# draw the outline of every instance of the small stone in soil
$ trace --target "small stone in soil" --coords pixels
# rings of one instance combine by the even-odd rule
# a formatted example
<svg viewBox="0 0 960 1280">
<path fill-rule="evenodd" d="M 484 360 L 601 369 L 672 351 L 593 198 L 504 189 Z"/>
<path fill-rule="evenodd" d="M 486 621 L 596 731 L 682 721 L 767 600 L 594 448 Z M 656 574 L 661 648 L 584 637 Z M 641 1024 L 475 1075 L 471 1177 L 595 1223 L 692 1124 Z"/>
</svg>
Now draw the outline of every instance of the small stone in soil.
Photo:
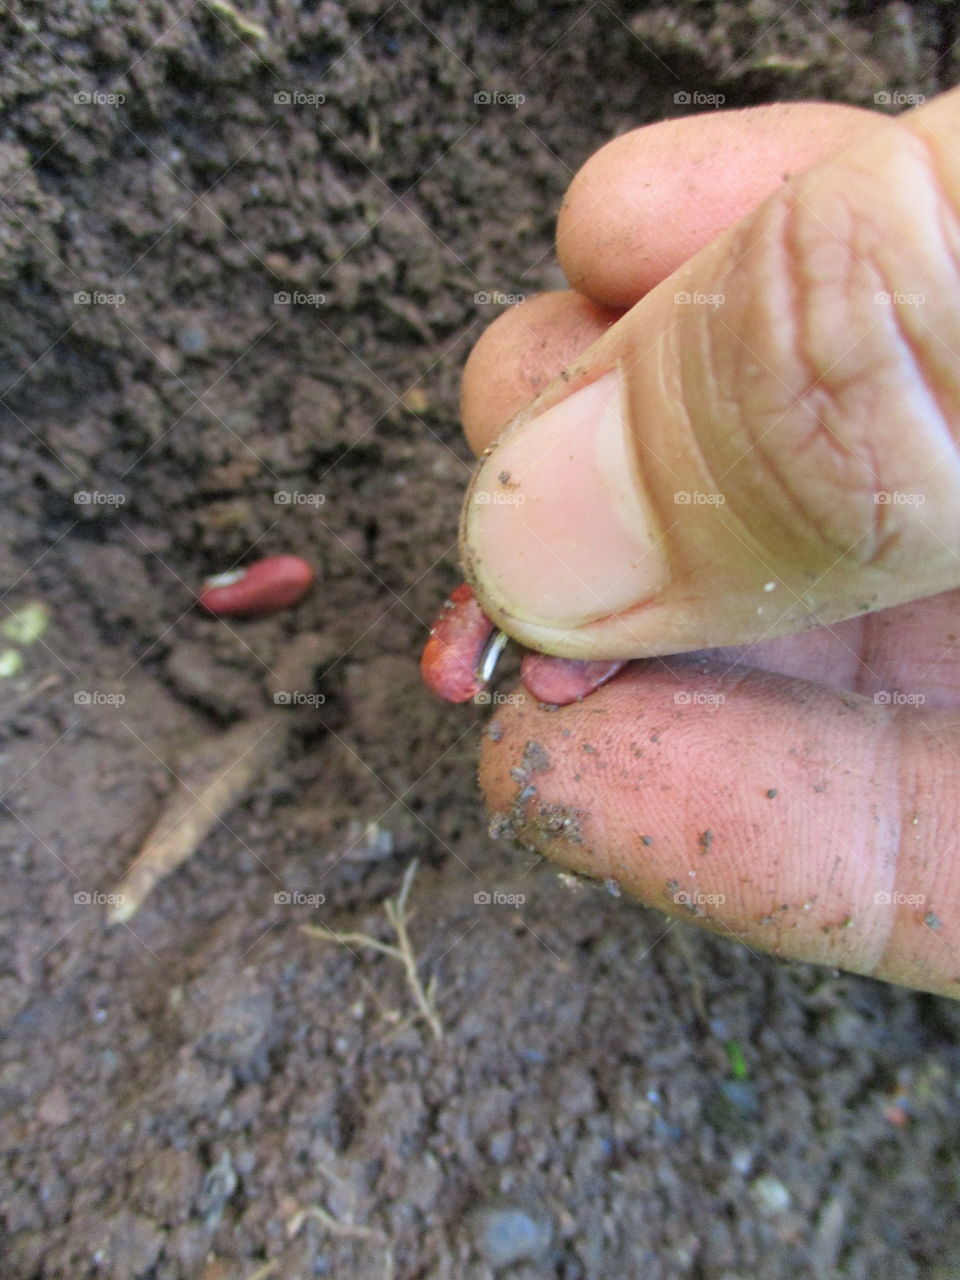
<svg viewBox="0 0 960 1280">
<path fill-rule="evenodd" d="M 544 1259 L 553 1237 L 552 1224 L 544 1212 L 516 1200 L 499 1197 L 474 1210 L 470 1216 L 477 1249 L 485 1261 L 496 1271 L 520 1262 Z"/>
<path fill-rule="evenodd" d="M 206 351 L 208 344 L 208 336 L 205 328 L 195 324 L 189 324 L 179 329 L 176 336 L 177 344 L 183 353 L 189 355 L 199 355 Z"/>
<path fill-rule="evenodd" d="M 791 1196 L 787 1187 L 777 1178 L 771 1174 L 762 1174 L 755 1179 L 750 1187 L 751 1194 L 761 1212 L 770 1215 L 776 1215 L 784 1212 L 789 1208 L 791 1201 Z"/>
</svg>

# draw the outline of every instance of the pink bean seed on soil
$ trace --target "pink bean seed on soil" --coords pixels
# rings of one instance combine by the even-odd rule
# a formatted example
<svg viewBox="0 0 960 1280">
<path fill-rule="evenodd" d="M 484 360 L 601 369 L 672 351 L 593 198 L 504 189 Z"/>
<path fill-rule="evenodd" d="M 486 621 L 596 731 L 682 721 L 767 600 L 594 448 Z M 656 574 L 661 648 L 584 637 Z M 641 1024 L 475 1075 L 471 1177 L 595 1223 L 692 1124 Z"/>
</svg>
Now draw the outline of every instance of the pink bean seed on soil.
<svg viewBox="0 0 960 1280">
<path fill-rule="evenodd" d="M 267 616 L 296 604 L 308 591 L 314 580 L 314 571 L 306 561 L 296 555 L 279 555 L 265 558 L 245 568 L 207 579 L 198 597 L 198 605 L 207 612 L 220 616 L 251 617 Z"/>
</svg>

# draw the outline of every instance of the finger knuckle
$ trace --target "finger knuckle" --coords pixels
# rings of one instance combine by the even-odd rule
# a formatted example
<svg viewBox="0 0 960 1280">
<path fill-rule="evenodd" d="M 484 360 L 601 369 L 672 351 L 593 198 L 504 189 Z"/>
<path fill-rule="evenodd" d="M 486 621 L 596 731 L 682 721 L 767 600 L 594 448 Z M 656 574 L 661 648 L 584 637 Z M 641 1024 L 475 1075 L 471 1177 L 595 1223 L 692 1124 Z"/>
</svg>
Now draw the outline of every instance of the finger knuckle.
<svg viewBox="0 0 960 1280">
<path fill-rule="evenodd" d="M 725 292 L 736 301 L 718 320 L 710 344 L 710 379 L 727 416 L 727 429 L 715 433 L 711 470 L 722 475 L 729 503 L 766 540 L 784 540 L 796 555 L 802 549 L 814 570 L 842 558 L 847 565 L 894 568 L 931 549 L 956 522 L 956 494 L 960 476 L 956 437 L 960 414 L 960 384 L 952 351 L 960 340 L 960 272 L 956 208 L 943 195 L 936 172 L 917 140 L 892 138 L 881 174 L 838 172 L 821 181 L 784 188 L 735 242 Z"/>
</svg>

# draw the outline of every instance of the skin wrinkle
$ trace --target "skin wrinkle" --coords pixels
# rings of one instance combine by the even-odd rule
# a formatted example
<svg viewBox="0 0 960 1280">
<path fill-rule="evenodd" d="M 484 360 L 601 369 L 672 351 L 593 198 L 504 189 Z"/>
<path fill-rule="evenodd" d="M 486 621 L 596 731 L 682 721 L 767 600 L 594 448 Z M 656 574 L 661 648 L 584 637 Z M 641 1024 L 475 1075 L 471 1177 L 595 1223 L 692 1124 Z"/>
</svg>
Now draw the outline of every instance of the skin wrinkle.
<svg viewBox="0 0 960 1280">
<path fill-rule="evenodd" d="M 864 374 L 859 370 L 853 379 L 830 380 L 829 371 L 818 371 L 818 362 L 809 349 L 810 337 L 803 320 L 811 314 L 810 307 L 804 307 L 803 252 L 800 245 L 799 224 L 801 213 L 794 191 L 788 188 L 789 198 L 784 238 L 786 275 L 794 286 L 792 316 L 796 319 L 792 348 L 807 376 L 805 387 L 797 396 L 794 407 L 807 408 L 814 420 L 806 440 L 798 442 L 797 455 L 803 454 L 816 442 L 822 442 L 841 465 L 842 471 L 847 471 L 852 460 L 863 461 L 856 449 L 829 426 L 819 406 L 839 410 L 840 392 L 864 382 Z M 863 555 L 864 541 L 861 534 L 849 548 L 830 537 L 825 537 L 826 545 L 846 556 L 855 550 L 857 563 L 871 564 L 875 549 L 872 545 Z M 844 296 L 852 296 L 856 289 L 856 264 L 859 260 L 851 244 L 845 259 L 847 270 L 843 290 Z M 846 497 L 848 486 L 844 481 L 845 477 L 838 477 L 837 482 Z M 866 492 L 872 495 L 876 490 L 876 483 Z M 876 479 L 876 468 L 872 467 L 874 483 Z M 811 516 L 811 522 L 816 529 L 817 521 Z M 871 512 L 871 525 L 876 518 Z"/>
<path fill-rule="evenodd" d="M 938 154 L 931 139 L 925 135 L 911 132 L 911 138 L 920 145 L 934 196 L 934 213 L 946 259 L 953 269 L 955 294 L 960 294 L 960 213 L 956 206 L 956 199 L 952 197 L 941 177 Z"/>
<path fill-rule="evenodd" d="M 934 220 L 938 230 L 941 253 L 937 254 L 938 267 L 945 262 L 953 271 L 955 296 L 960 296 L 960 225 L 954 199 L 941 180 L 937 155 L 931 140 L 924 135 L 903 129 L 908 134 L 910 149 L 919 153 L 933 197 Z M 942 400 L 936 375 L 925 378 L 921 376 L 919 382 L 936 408 L 939 431 L 944 444 L 957 459 L 957 434 L 950 425 L 953 414 Z M 925 364 L 920 354 L 922 347 L 918 340 L 909 336 L 903 324 L 904 317 L 895 304 L 892 308 L 896 335 L 909 353 L 916 370 L 921 373 Z M 949 216 L 953 227 L 949 229 L 946 220 Z"/>
<path fill-rule="evenodd" d="M 682 335 L 678 329 L 671 329 L 670 334 L 671 349 L 665 353 L 660 366 L 676 369 L 679 383 L 673 398 L 674 407 L 683 414 L 686 436 L 691 452 L 695 453 L 709 491 L 724 494 L 724 519 L 736 524 L 745 543 L 753 548 L 759 559 L 771 559 L 771 550 L 759 534 L 755 522 L 748 514 L 753 508 L 747 503 L 738 503 L 739 494 L 724 487 L 723 480 L 729 472 L 729 468 L 719 478 L 702 446 L 700 433 L 690 411 L 688 397 L 683 394 L 682 387 L 685 381 Z M 726 395 L 718 370 L 724 362 L 718 362 L 716 346 L 716 320 L 706 313 L 699 328 L 703 342 L 690 356 L 694 384 L 700 384 L 711 389 L 704 398 L 717 406 L 728 405 L 731 414 L 743 420 L 742 405 L 736 395 Z M 677 352 L 677 343 L 682 344 Z M 645 603 L 638 608 L 647 608 Z M 670 518 L 675 523 L 675 515 Z"/>
<path fill-rule="evenodd" d="M 845 549 L 826 537 L 798 496 L 774 456 L 774 451 L 767 442 L 768 433 L 775 437 L 786 415 L 802 401 L 802 392 L 773 424 L 768 423 L 760 430 L 755 429 L 751 414 L 745 411 L 742 397 L 733 396 L 740 425 L 740 434 L 747 443 L 742 454 L 751 454 L 772 479 L 786 504 L 809 531 L 816 546 L 834 556 Z M 792 323 L 788 346 L 802 369 L 807 361 L 800 341 L 798 324 L 800 288 L 795 251 L 791 247 L 791 229 L 796 202 L 791 189 L 786 186 L 778 203 L 782 204 L 783 216 L 776 220 L 780 266 L 779 273 L 774 266 L 774 273 L 788 286 L 793 286 L 788 303 L 782 310 L 782 320 Z M 816 383 L 811 366 L 806 365 L 808 386 Z M 743 339 L 734 350 L 742 362 Z M 757 539 L 768 555 L 772 552 L 762 538 Z M 742 385 L 745 379 L 735 376 L 735 384 Z M 747 525 L 753 531 L 758 523 L 754 520 Z M 742 456 L 733 466 L 743 461 Z"/>
<path fill-rule="evenodd" d="M 960 291 L 960 265 L 944 231 L 943 222 L 947 209 L 953 209 L 953 202 L 942 187 L 932 151 L 927 141 L 912 134 L 912 140 L 919 145 L 930 185 L 934 193 L 936 220 L 939 225 L 942 254 L 936 256 L 943 257 L 954 268 L 955 286 Z M 935 405 L 944 438 L 956 446 L 956 436 L 949 426 L 951 413 L 941 404 L 936 377 L 925 378 L 921 376 L 920 382 Z M 918 373 L 922 373 L 924 362 L 920 355 L 918 341 L 906 332 L 900 308 L 893 306 L 893 318 L 897 336 L 906 348 Z"/>
<path fill-rule="evenodd" d="M 885 528 L 888 523 L 888 505 L 873 500 L 871 553 L 863 558 L 863 563 L 870 567 L 877 567 L 902 538 L 902 532 L 897 528 L 885 533 Z M 863 447 L 869 458 L 869 468 L 872 478 L 871 493 L 876 494 L 880 489 L 880 477 L 875 447 L 868 437 L 863 443 Z"/>
<path fill-rule="evenodd" d="M 704 452 L 689 406 L 688 398 L 682 393 L 683 369 L 682 333 L 679 326 L 668 331 L 660 348 L 660 365 L 661 381 L 664 368 L 674 370 L 678 385 L 672 398 L 675 409 L 683 414 L 683 434 L 691 452 L 695 453 L 708 491 L 723 493 L 727 500 L 724 506 L 724 518 L 736 524 L 743 539 L 761 559 L 770 555 L 769 549 L 755 531 L 754 523 L 732 503 Z M 705 315 L 700 328 L 705 354 L 701 360 L 695 354 L 691 356 L 695 375 L 705 384 L 714 389 L 710 397 L 718 403 L 727 402 L 716 374 L 714 323 Z M 664 540 L 670 563 L 671 597 L 682 606 L 687 602 L 676 590 L 683 578 L 675 566 L 670 539 L 666 535 L 676 522 L 675 511 L 665 516 L 658 486 L 649 486 L 648 495 L 660 528 L 665 530 Z M 631 613 L 642 614 L 649 610 L 649 601 L 643 601 L 633 609 L 624 610 L 613 616 L 629 617 Z M 644 475 L 640 441 L 631 432 L 631 448 Z M 690 597 L 689 603 L 692 607 L 696 601 Z"/>
<path fill-rule="evenodd" d="M 950 452 L 956 455 L 956 441 L 949 428 L 949 417 L 938 395 L 937 378 L 924 374 L 924 357 L 930 358 L 921 340 L 910 333 L 905 314 L 895 302 L 890 306 L 893 340 L 898 345 L 901 366 L 909 363 L 909 371 L 898 381 L 922 390 L 935 413 L 927 412 L 924 417 L 948 446 Z M 874 502 L 872 543 L 867 553 L 867 542 L 858 544 L 866 554 L 857 554 L 857 563 L 867 567 L 881 567 L 902 539 L 902 529 L 892 529 L 885 535 L 883 531 L 893 513 L 885 509 L 884 505 Z M 899 282 L 888 280 L 874 252 L 857 253 L 851 242 L 851 254 L 845 287 L 847 294 L 853 296 L 858 290 L 855 268 L 858 264 L 861 272 L 872 268 L 876 278 L 875 284 L 892 296 L 899 291 Z M 875 493 L 890 486 L 884 484 L 870 437 L 865 435 L 860 446 L 869 459 L 872 487 L 868 492 Z M 852 377 L 835 383 L 832 394 L 833 403 L 839 404 L 841 391 L 856 390 L 858 383 L 870 382 L 872 373 L 861 369 Z M 912 150 L 921 150 L 933 190 L 939 190 L 929 150 L 915 135 L 909 135 Z M 841 441 L 819 417 L 822 429 L 817 435 L 836 443 L 846 454 L 864 463 L 860 453 Z M 849 209 L 854 228 L 863 224 L 854 207 Z M 952 256 L 945 241 L 942 249 L 949 260 Z M 858 288 L 869 294 L 869 287 L 862 282 Z"/>
<path fill-rule="evenodd" d="M 949 442 L 950 450 L 957 459 L 957 443 L 956 436 L 949 426 L 949 415 L 942 405 L 935 377 L 927 376 L 924 367 L 925 352 L 919 339 L 910 334 L 900 307 L 891 303 L 893 337 L 900 350 L 901 362 L 908 367 L 904 371 L 904 381 L 923 391 L 930 408 L 925 420 L 932 422 L 935 418 L 938 433 L 945 442 Z"/>
<path fill-rule="evenodd" d="M 905 859 L 904 842 L 906 838 L 903 816 L 906 811 L 904 792 L 907 784 L 905 774 L 907 756 L 901 745 L 903 739 L 904 711 L 897 708 L 892 719 L 896 734 L 889 749 L 895 763 L 894 776 L 896 786 L 887 789 L 891 804 L 895 835 L 892 844 L 893 858 L 890 867 L 889 887 L 895 891 L 909 892 L 908 887 L 900 887 L 900 871 L 904 861 L 909 866 L 911 861 L 908 855 Z M 886 966 L 894 933 L 901 913 L 914 910 L 903 903 L 893 911 L 887 909 L 888 924 L 879 953 L 870 973 L 875 975 L 880 968 Z M 884 867 L 878 856 L 873 869 L 873 881 L 875 886 Z"/>
<path fill-rule="evenodd" d="M 828 425 L 829 408 L 836 410 L 832 416 L 841 422 L 849 416 L 840 412 L 841 393 L 849 394 L 865 384 L 869 375 L 862 369 L 840 379 L 830 377 L 830 371 L 818 372 L 816 358 L 810 354 L 804 319 L 816 303 L 804 301 L 803 260 L 807 251 L 800 248 L 798 226 L 801 209 L 792 191 L 785 187 L 779 242 L 782 279 L 791 290 L 789 303 L 783 310 L 783 318 L 791 327 L 785 343 L 805 376 L 804 386 L 781 416 L 806 414 L 814 418 L 809 430 L 795 448 L 797 458 L 821 441 L 841 465 L 837 476 L 819 460 L 813 462 L 825 480 L 840 490 L 845 499 L 852 493 L 871 498 L 869 522 L 852 537 L 832 535 L 800 499 L 778 459 L 779 450 L 763 446 L 767 433 L 777 433 L 778 424 L 753 434 L 754 448 L 788 504 L 814 534 L 818 547 L 846 557 L 854 556 L 856 566 L 867 567 L 878 565 L 895 544 L 900 535 L 883 538 L 877 519 L 885 517 L 871 496 L 882 487 L 875 454 L 866 434 L 855 446 Z M 845 240 L 847 272 L 846 292 L 852 295 L 868 286 L 856 279 L 869 264 Z M 850 469 L 860 464 L 869 474 L 851 484 Z M 746 433 L 751 425 L 748 417 L 741 415 Z M 830 505 L 825 496 L 821 500 L 825 513 Z"/>
<path fill-rule="evenodd" d="M 680 326 L 675 326 L 668 331 L 659 349 L 659 364 L 658 373 L 661 382 L 665 385 L 664 370 L 674 370 L 676 385 L 672 399 L 674 405 L 683 415 L 683 434 L 691 449 L 695 453 L 703 471 L 714 491 L 719 491 L 720 487 L 701 448 L 687 398 L 683 393 L 682 357 L 678 352 Z M 658 527 L 666 531 L 671 530 L 677 521 L 676 509 L 667 516 L 663 509 L 659 485 L 650 485 L 647 491 L 659 522 Z M 670 582 L 676 584 L 682 580 L 677 570 L 669 536 L 665 536 L 665 548 L 671 573 Z M 639 439 L 633 446 L 639 457 Z M 642 602 L 638 609 L 646 608 L 646 602 Z M 707 372 L 709 377 L 711 367 L 707 364 Z M 632 611 L 625 611 L 625 617 Z"/>
</svg>

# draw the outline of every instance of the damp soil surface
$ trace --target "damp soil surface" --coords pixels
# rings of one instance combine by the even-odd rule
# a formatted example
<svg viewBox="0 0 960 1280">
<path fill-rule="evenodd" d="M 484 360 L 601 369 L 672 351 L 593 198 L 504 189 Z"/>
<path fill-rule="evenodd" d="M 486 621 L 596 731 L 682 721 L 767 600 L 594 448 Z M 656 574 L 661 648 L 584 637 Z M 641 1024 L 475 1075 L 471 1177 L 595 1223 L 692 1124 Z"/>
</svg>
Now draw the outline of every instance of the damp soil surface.
<svg viewBox="0 0 960 1280">
<path fill-rule="evenodd" d="M 599 1279 L 960 1276 L 957 1009 L 948 1002 L 764 957 L 557 874 L 490 836 L 474 776 L 484 708 L 441 706 L 420 689 L 416 660 L 428 619 L 456 581 L 457 508 L 471 464 L 457 426 L 457 378 L 469 347 L 502 304 L 560 283 L 551 248 L 554 213 L 572 172 L 605 138 L 721 93 L 727 106 L 819 96 L 887 109 L 957 81 L 953 6 L 847 3 L 479 4 L 86 0 L 14 1 L 0 15 L 0 485 L 0 584 L 5 611 L 42 601 L 50 621 L 40 639 L 4 643 L 2 693 L 0 1271 L 5 1280 L 240 1280 L 321 1277 Z M 127 925 L 108 926 L 109 895 L 190 764 L 239 721 L 266 713 L 288 732 L 283 753 Z M 229 624 L 197 613 L 191 595 L 204 576 L 283 551 L 316 565 L 317 587 L 294 611 Z M 384 909 L 416 858 L 408 938 L 444 1035 L 437 1039 L 396 956 L 364 945 L 324 942 L 308 925 L 396 941 Z"/>
</svg>

